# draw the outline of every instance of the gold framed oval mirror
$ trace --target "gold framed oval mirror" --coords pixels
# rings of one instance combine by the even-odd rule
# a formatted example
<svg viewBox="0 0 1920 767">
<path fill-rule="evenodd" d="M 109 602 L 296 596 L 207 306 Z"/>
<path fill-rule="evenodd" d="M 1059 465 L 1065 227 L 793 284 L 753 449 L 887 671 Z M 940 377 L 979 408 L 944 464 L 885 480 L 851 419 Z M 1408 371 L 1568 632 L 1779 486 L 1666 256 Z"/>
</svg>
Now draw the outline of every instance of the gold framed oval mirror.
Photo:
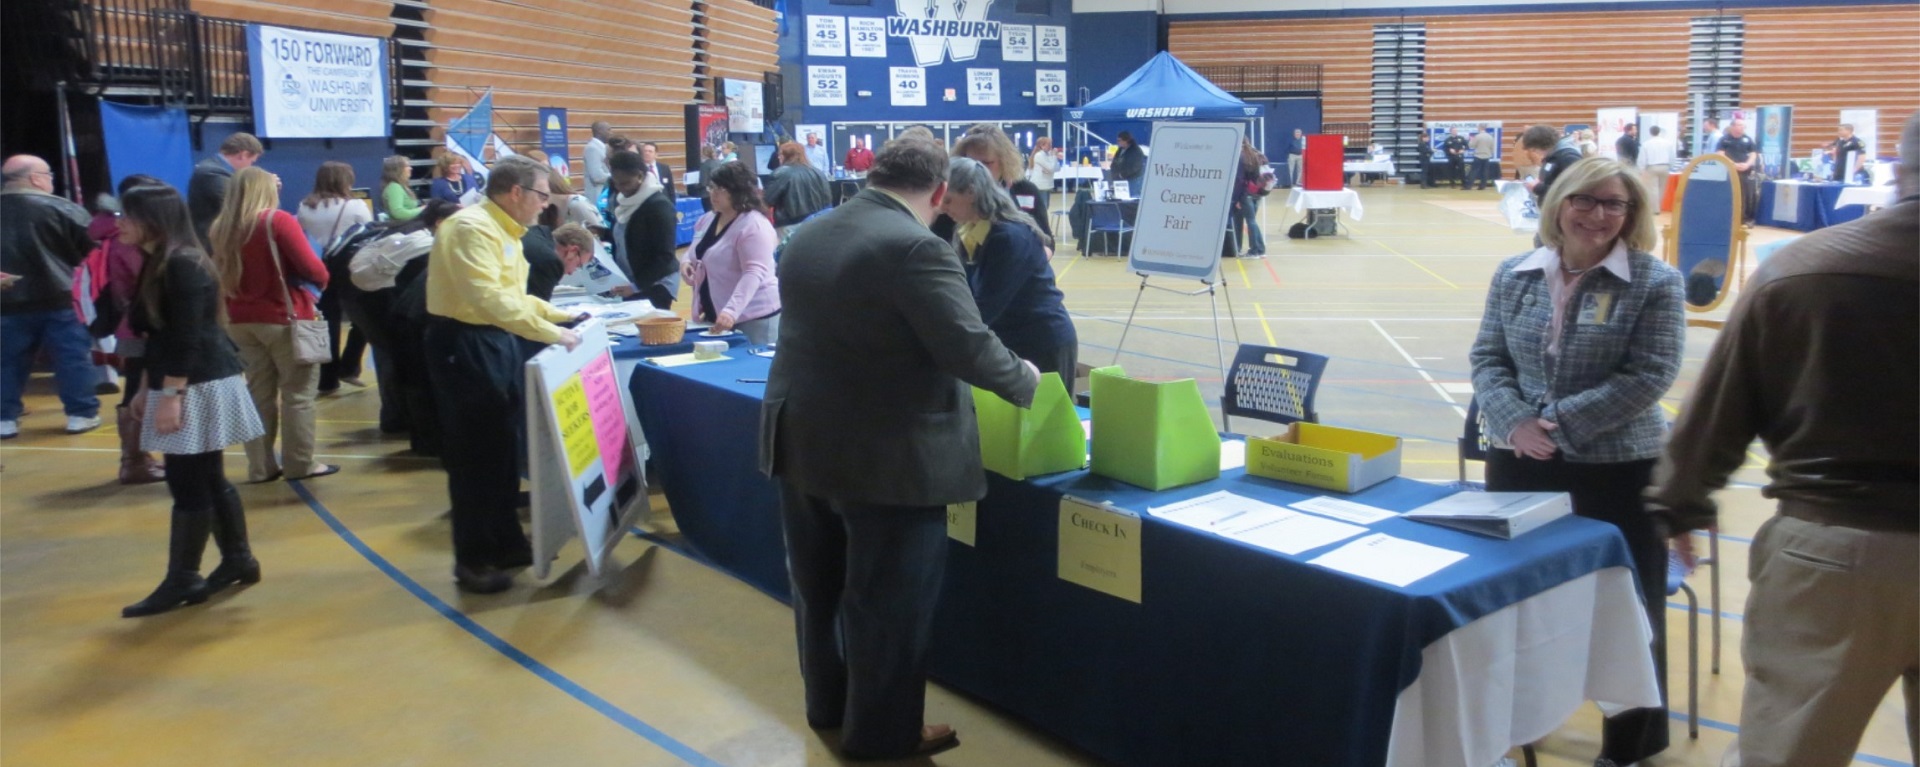
<svg viewBox="0 0 1920 767">
<path fill-rule="evenodd" d="M 1723 154 L 1707 154 L 1692 160 L 1684 169 L 1677 184 L 1670 222 L 1663 233 L 1665 260 L 1681 272 L 1685 281 L 1686 307 L 1692 313 L 1715 311 L 1733 292 L 1742 278 L 1747 231 L 1742 224 L 1743 206 L 1752 202 L 1743 199 L 1738 174 L 1731 159 Z M 1721 321 L 1688 319 L 1688 326 L 1721 327 Z"/>
</svg>

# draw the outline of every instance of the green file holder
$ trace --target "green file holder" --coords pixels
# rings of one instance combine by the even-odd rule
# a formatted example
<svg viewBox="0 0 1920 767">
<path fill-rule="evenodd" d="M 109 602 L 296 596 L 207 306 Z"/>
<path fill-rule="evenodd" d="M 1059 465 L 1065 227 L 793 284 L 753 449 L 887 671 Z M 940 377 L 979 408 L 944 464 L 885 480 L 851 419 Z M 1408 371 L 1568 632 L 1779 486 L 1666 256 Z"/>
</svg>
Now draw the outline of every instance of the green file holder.
<svg viewBox="0 0 1920 767">
<path fill-rule="evenodd" d="M 1193 378 L 1159 383 L 1129 379 L 1118 366 L 1093 369 L 1090 375 L 1092 415 L 1092 472 L 1155 491 L 1216 479 L 1220 473 L 1220 439 Z"/>
<path fill-rule="evenodd" d="M 1015 480 L 1082 468 L 1087 460 L 1086 438 L 1077 411 L 1058 374 L 1050 372 L 1043 374 L 1030 409 L 1022 409 L 1007 402 L 996 395 L 977 388 L 973 389 L 983 463 L 986 469 Z"/>
</svg>

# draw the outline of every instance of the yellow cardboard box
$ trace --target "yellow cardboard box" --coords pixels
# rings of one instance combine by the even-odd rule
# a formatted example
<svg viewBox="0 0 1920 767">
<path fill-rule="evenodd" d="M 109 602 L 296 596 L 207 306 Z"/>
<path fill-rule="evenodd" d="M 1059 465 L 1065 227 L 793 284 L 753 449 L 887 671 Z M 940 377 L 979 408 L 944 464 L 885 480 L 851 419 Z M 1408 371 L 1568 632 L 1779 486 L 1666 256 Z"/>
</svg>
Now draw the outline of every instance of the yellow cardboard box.
<svg viewBox="0 0 1920 767">
<path fill-rule="evenodd" d="M 1271 438 L 1252 437 L 1247 440 L 1247 472 L 1252 475 L 1347 493 L 1356 492 L 1399 475 L 1401 466 L 1401 440 L 1393 436 L 1304 422 L 1291 424 L 1287 433 Z"/>
</svg>

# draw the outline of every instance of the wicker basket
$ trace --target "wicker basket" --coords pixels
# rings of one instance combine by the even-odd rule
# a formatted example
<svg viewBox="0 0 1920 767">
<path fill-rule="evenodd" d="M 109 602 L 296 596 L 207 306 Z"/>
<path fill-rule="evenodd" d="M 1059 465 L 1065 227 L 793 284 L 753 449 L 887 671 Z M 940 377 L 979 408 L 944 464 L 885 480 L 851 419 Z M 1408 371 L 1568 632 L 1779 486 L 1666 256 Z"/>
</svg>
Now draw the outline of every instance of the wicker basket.
<svg viewBox="0 0 1920 767">
<path fill-rule="evenodd" d="M 657 318 L 640 321 L 636 325 L 639 331 L 641 343 L 645 345 L 670 345 L 680 343 L 683 339 L 686 328 L 686 321 L 678 317 L 672 318 Z"/>
</svg>

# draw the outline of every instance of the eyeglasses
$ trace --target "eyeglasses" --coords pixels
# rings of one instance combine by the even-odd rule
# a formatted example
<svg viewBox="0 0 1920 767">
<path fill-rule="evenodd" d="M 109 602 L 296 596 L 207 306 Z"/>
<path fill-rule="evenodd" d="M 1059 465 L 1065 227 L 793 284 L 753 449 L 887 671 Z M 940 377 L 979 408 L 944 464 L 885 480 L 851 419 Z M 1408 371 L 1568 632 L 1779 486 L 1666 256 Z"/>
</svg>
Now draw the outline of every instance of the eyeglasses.
<svg viewBox="0 0 1920 767">
<path fill-rule="evenodd" d="M 1577 212 L 1591 212 L 1597 207 L 1601 207 L 1607 217 L 1622 217 L 1630 210 L 1634 208 L 1634 201 L 1621 199 L 1605 199 L 1583 194 L 1573 194 L 1566 198 L 1567 203 Z"/>
<path fill-rule="evenodd" d="M 521 188 L 539 196 L 541 202 L 544 204 L 550 201 L 552 195 L 548 192 L 541 191 L 525 185 L 521 185 Z"/>
</svg>

